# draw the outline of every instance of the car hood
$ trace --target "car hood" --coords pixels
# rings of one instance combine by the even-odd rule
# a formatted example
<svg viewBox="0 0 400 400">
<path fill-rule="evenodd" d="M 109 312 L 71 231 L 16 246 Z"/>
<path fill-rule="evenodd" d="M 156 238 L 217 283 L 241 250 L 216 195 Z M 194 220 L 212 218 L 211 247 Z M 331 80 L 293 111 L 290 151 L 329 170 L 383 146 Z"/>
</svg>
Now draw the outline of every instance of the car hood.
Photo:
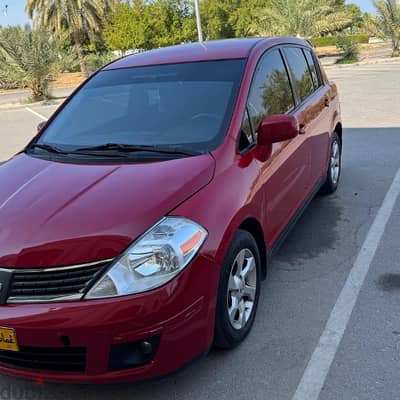
<svg viewBox="0 0 400 400">
<path fill-rule="evenodd" d="M 25 154 L 20 154 L 4 164 L 0 165 L 0 267 L 42 267 L 71 265 L 111 258 L 119 254 L 134 240 L 159 220 L 196 192 L 209 183 L 213 177 L 215 162 L 211 155 L 207 154 L 199 156 L 166 161 L 117 165 L 113 164 L 101 165 L 61 163 L 31 157 Z"/>
</svg>

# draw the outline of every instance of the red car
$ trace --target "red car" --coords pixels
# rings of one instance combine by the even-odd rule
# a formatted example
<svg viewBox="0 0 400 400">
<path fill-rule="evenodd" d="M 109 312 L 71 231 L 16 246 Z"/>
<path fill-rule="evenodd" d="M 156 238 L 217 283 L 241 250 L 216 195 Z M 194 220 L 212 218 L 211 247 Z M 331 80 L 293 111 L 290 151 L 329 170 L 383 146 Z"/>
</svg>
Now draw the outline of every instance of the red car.
<svg viewBox="0 0 400 400">
<path fill-rule="evenodd" d="M 230 349 L 244 340 L 253 325 L 260 293 L 260 283 L 266 276 L 270 258 L 305 207 L 317 192 L 332 193 L 338 186 L 341 168 L 342 130 L 337 87 L 328 81 L 308 41 L 289 38 L 254 38 L 193 44 L 161 49 L 126 57 L 107 66 L 92 76 L 62 105 L 25 149 L 0 167 L 0 373 L 23 377 L 65 382 L 112 382 L 144 379 L 168 374 L 205 352 L 213 345 Z"/>
</svg>

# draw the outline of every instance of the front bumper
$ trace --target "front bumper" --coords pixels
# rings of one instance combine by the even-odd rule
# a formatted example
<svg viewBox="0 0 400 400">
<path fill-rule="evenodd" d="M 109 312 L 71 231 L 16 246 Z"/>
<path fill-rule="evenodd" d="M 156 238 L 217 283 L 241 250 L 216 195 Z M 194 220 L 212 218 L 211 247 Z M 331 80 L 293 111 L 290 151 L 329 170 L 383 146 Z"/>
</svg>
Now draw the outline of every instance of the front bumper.
<svg viewBox="0 0 400 400">
<path fill-rule="evenodd" d="M 66 303 L 12 305 L 0 306 L 0 326 L 15 329 L 19 346 L 23 348 L 49 348 L 64 349 L 68 347 L 84 349 L 86 356 L 85 366 L 83 372 L 69 372 L 35 369 L 21 365 L 17 367 L 0 362 L 0 373 L 34 379 L 63 382 L 80 383 L 108 383 L 113 382 L 143 380 L 167 374 L 181 367 L 207 349 L 212 342 L 214 331 L 215 310 L 219 273 L 219 267 L 207 258 L 199 256 L 180 275 L 162 287 L 142 294 L 105 300 L 92 300 Z M 159 341 L 157 350 L 152 359 L 143 365 L 126 369 L 110 370 L 110 353 L 113 346 L 135 342 L 154 337 Z"/>
</svg>

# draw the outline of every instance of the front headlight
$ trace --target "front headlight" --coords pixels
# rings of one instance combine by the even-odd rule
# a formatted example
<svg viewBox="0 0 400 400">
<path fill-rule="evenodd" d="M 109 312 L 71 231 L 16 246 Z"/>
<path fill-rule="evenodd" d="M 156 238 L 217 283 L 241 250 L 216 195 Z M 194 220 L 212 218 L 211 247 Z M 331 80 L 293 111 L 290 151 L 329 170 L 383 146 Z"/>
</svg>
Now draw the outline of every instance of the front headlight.
<svg viewBox="0 0 400 400">
<path fill-rule="evenodd" d="M 95 299 L 127 295 L 147 291 L 161 286 L 172 279 L 188 265 L 200 248 L 207 236 L 207 231 L 196 223 L 187 219 L 178 217 L 166 217 L 157 224 L 129 247 L 90 290 L 86 295 L 85 299 Z"/>
</svg>

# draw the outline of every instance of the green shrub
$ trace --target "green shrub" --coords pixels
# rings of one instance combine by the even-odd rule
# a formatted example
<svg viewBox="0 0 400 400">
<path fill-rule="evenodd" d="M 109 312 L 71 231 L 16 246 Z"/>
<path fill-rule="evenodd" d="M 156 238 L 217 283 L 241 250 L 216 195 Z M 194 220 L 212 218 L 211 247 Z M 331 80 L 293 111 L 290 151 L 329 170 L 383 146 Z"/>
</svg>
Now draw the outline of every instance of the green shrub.
<svg viewBox="0 0 400 400">
<path fill-rule="evenodd" d="M 310 40 L 313 46 L 316 47 L 335 46 L 336 46 L 337 41 L 337 37 L 335 36 L 324 36 L 326 37 L 322 37 L 314 38 Z"/>
<path fill-rule="evenodd" d="M 368 44 L 369 42 L 369 35 L 365 34 L 358 34 L 357 35 L 353 35 L 349 36 L 352 37 L 357 44 Z"/>
<path fill-rule="evenodd" d="M 340 63 L 350 63 L 357 62 L 358 60 L 359 54 L 359 50 L 357 42 L 350 36 L 339 36 L 338 38 L 337 45 L 336 45 L 338 49 L 342 51 L 343 54 L 341 59 L 337 62 Z"/>
<path fill-rule="evenodd" d="M 105 53 L 91 53 L 86 56 L 85 59 L 88 71 L 91 73 L 96 71 L 100 68 L 114 60 L 116 58 L 112 53 L 108 52 L 103 52 Z"/>
<path fill-rule="evenodd" d="M 337 46 L 339 38 L 344 36 L 325 36 L 326 37 L 322 37 L 314 38 L 310 40 L 313 46 L 318 47 L 333 46 Z M 356 35 L 349 35 L 345 36 L 351 39 L 357 44 L 368 44 L 369 40 L 369 36 L 366 34 L 358 34 Z"/>
<path fill-rule="evenodd" d="M 60 49 L 59 54 L 59 60 L 60 72 L 64 73 L 65 72 L 69 73 L 74 72 L 80 72 L 80 67 L 79 60 L 77 56 L 77 51 L 74 45 L 69 47 L 66 47 L 62 49 Z"/>
<path fill-rule="evenodd" d="M 37 30 L 33 30 L 29 27 L 9 27 L 0 29 L 0 86 L 5 88 L 16 87 L 26 87 L 30 89 L 32 93 L 32 100 L 37 101 L 42 100 L 48 97 L 48 90 L 50 82 L 55 79 L 58 72 L 58 48 L 57 43 L 51 35 L 47 32 Z"/>
</svg>

